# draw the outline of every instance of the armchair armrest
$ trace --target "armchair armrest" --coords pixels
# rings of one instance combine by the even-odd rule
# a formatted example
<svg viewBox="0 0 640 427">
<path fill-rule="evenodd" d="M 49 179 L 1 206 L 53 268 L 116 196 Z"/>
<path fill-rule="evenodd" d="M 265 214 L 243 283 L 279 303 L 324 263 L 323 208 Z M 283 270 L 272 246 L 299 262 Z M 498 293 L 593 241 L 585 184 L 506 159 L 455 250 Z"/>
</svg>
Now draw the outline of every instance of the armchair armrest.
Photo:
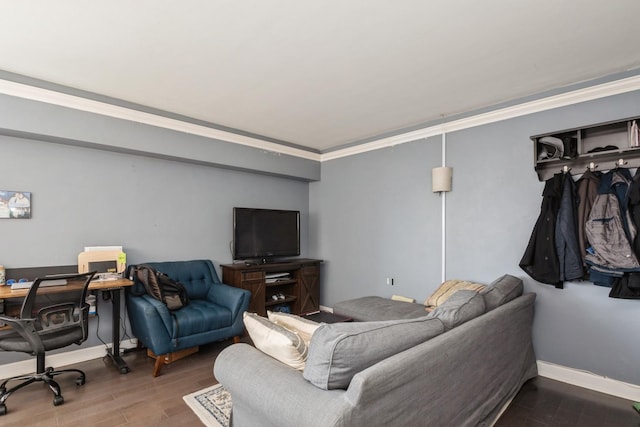
<svg viewBox="0 0 640 427">
<path fill-rule="evenodd" d="M 173 337 L 173 319 L 167 307 L 161 302 L 147 295 L 129 296 L 127 299 L 127 309 L 134 335 L 139 339 L 156 354 L 164 354 L 171 351 L 170 344 Z"/>
<path fill-rule="evenodd" d="M 217 304 L 228 308 L 231 310 L 233 319 L 237 319 L 242 314 L 243 308 L 247 306 L 251 295 L 249 291 L 227 285 L 228 284 L 219 283 L 211 286 L 207 295 L 207 299 Z"/>
</svg>

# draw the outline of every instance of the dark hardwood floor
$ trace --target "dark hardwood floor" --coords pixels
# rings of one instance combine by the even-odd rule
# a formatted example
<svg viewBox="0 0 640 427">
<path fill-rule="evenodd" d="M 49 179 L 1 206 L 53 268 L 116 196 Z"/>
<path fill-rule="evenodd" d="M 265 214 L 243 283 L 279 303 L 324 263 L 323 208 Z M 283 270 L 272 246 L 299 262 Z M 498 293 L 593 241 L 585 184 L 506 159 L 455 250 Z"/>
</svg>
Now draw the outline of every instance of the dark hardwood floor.
<svg viewBox="0 0 640 427">
<path fill-rule="evenodd" d="M 65 401 L 63 405 L 54 408 L 51 390 L 41 384 L 32 384 L 12 394 L 6 402 L 8 411 L 6 415 L 0 417 L 0 427 L 37 426 L 89 426 L 93 427 L 140 426 L 201 426 L 199 419 L 183 401 L 182 396 L 217 383 L 212 372 L 215 357 L 226 346 L 231 345 L 231 340 L 202 347 L 201 351 L 164 367 L 158 377 L 152 378 L 154 360 L 148 357 L 145 350 L 128 353 L 123 356 L 132 371 L 123 375 L 111 364 L 110 360 L 97 359 L 72 365 L 86 372 L 86 385 L 76 387 L 74 374 L 58 376 L 55 380 L 60 384 Z"/>
<path fill-rule="evenodd" d="M 201 426 L 200 421 L 182 400 L 182 396 L 216 383 L 212 370 L 215 357 L 226 346 L 231 345 L 231 340 L 202 347 L 199 352 L 164 367 L 160 376 L 152 378 L 153 360 L 147 357 L 145 351 L 137 351 L 123 355 L 132 370 L 129 374 L 122 375 L 107 361 L 100 359 L 79 363 L 73 366 L 84 370 L 88 379 L 84 386 L 76 386 L 72 375 L 58 377 L 65 400 L 64 405 L 57 407 L 52 406 L 52 395 L 48 388 L 40 384 L 31 385 L 16 392 L 7 401 L 8 413 L 0 418 L 0 427 L 44 426 L 128 426 Z M 524 426 L 567 426 L 640 427 L 640 416 L 632 408 L 630 401 L 591 391 L 538 376 L 526 384 L 497 423 L 497 427 Z"/>
<path fill-rule="evenodd" d="M 640 427 L 640 416 L 632 407 L 632 401 L 593 391 L 543 377 L 536 377 L 526 383 L 511 403 L 509 407 L 495 425 L 497 427 L 526 426 L 537 427 L 559 426 L 602 427 Z"/>
</svg>

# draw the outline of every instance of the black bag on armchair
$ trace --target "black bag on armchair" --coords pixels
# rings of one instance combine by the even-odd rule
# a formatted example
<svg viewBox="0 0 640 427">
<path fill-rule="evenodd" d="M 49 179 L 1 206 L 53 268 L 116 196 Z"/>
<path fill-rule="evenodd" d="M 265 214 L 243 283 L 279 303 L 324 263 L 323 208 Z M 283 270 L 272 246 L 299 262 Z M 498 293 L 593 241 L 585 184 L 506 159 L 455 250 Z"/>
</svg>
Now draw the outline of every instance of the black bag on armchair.
<svg viewBox="0 0 640 427">
<path fill-rule="evenodd" d="M 156 270 L 148 265 L 140 265 L 133 268 L 133 276 L 145 287 L 147 294 L 162 302 L 172 311 L 178 310 L 189 304 L 189 300 L 185 287 L 181 283 L 174 280 L 165 274 Z"/>
</svg>

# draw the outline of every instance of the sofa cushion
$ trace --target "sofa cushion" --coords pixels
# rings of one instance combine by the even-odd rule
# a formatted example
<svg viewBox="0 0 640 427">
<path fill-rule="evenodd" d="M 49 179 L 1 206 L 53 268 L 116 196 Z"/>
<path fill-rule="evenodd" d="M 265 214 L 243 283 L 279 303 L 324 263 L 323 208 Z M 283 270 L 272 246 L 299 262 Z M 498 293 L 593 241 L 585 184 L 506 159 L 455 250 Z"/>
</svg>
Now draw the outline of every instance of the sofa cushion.
<svg viewBox="0 0 640 427">
<path fill-rule="evenodd" d="M 267 311 L 267 315 L 269 320 L 277 324 L 297 333 L 308 345 L 314 332 L 322 324 L 296 315 L 287 313 Z"/>
<path fill-rule="evenodd" d="M 243 316 L 244 323 L 247 331 L 256 348 L 268 355 L 298 370 L 303 370 L 307 356 L 308 347 L 304 340 L 296 333 L 265 318 L 253 313 L 245 312 Z"/>
<path fill-rule="evenodd" d="M 460 290 L 466 289 L 478 292 L 485 289 L 486 285 L 460 280 L 447 280 L 438 287 L 424 303 L 426 307 L 426 311 L 430 312 L 441 304 L 443 303 L 455 293 Z"/>
<path fill-rule="evenodd" d="M 449 330 L 484 313 L 485 311 L 485 304 L 483 296 L 473 290 L 459 290 L 453 294 L 443 303 L 429 313 L 428 317 L 440 319 L 445 326 L 445 330 Z"/>
<path fill-rule="evenodd" d="M 354 375 L 378 362 L 423 342 L 443 332 L 444 327 L 440 319 L 424 317 L 420 318 L 389 321 L 361 322 L 348 322 L 329 324 L 324 324 L 317 329 L 312 338 L 303 377 L 316 386 L 322 389 L 346 389 Z"/>
<path fill-rule="evenodd" d="M 409 319 L 425 316 L 424 305 L 393 300 L 376 296 L 367 296 L 336 303 L 333 308 L 334 313 L 350 317 L 358 321 L 371 321 L 388 320 Z"/>
<path fill-rule="evenodd" d="M 487 312 L 522 295 L 523 291 L 523 283 L 521 279 L 511 275 L 505 274 L 490 284 L 490 285 L 480 292 L 483 295 Z"/>
</svg>

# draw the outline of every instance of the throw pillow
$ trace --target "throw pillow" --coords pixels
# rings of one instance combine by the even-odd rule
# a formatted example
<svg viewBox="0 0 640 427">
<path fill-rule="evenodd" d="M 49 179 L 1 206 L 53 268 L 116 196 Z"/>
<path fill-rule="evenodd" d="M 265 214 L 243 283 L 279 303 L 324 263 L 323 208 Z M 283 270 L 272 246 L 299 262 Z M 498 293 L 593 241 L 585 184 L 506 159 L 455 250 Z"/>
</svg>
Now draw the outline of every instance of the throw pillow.
<svg viewBox="0 0 640 427">
<path fill-rule="evenodd" d="M 297 334 L 282 326 L 276 324 L 265 318 L 253 313 L 245 312 L 243 316 L 244 325 L 255 347 L 270 356 L 300 371 L 304 369 L 307 356 L 308 348 L 304 340 Z"/>
<path fill-rule="evenodd" d="M 499 306 L 514 299 L 523 294 L 523 283 L 521 279 L 511 275 L 506 274 L 496 280 L 482 291 L 481 294 L 484 298 L 487 312 Z"/>
<path fill-rule="evenodd" d="M 449 330 L 484 313 L 485 311 L 485 304 L 483 296 L 477 292 L 472 290 L 461 290 L 456 292 L 442 304 L 429 313 L 428 317 L 440 319 L 445 326 L 445 330 Z"/>
<path fill-rule="evenodd" d="M 431 311 L 443 303 L 457 291 L 465 289 L 472 290 L 478 292 L 487 287 L 485 285 L 461 280 L 449 280 L 442 283 L 424 303 L 427 312 Z"/>
<path fill-rule="evenodd" d="M 308 345 L 314 332 L 321 324 L 299 316 L 287 313 L 266 311 L 269 320 L 288 329 L 297 333 Z"/>
<path fill-rule="evenodd" d="M 324 390 L 335 389 L 346 389 L 354 376 L 359 372 L 393 355 L 408 349 L 442 333 L 445 329 L 440 319 L 429 319 L 425 316 L 421 318 L 389 321 L 355 322 L 347 322 L 321 325 L 313 335 L 305 368 L 303 372 L 303 377 L 316 386 Z"/>
</svg>

